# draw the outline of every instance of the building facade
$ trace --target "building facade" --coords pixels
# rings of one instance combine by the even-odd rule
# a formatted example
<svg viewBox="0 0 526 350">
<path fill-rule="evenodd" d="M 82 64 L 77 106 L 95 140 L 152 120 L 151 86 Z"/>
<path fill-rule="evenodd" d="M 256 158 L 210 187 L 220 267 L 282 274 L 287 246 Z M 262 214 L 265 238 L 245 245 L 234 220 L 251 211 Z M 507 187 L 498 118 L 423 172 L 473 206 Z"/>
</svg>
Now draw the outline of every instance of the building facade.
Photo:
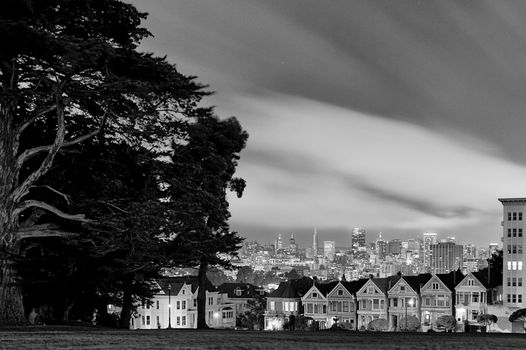
<svg viewBox="0 0 526 350">
<path fill-rule="evenodd" d="M 463 245 L 458 245 L 449 241 L 445 242 L 439 242 L 439 243 L 430 245 L 431 253 L 431 269 L 432 273 L 439 274 L 448 273 L 462 267 L 464 263 Z"/>
<path fill-rule="evenodd" d="M 503 229 L 503 305 L 513 309 L 526 308 L 526 262 L 524 252 L 525 242 L 526 198 L 502 198 L 498 200 L 503 204 L 503 219 L 502 223 Z"/>
</svg>

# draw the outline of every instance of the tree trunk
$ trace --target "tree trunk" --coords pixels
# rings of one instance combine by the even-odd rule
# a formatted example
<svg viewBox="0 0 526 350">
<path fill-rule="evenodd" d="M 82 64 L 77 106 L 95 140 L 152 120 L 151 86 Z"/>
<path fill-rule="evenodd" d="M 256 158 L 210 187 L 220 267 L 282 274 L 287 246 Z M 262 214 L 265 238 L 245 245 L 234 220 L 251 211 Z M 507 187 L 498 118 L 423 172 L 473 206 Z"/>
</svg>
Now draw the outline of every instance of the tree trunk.
<svg viewBox="0 0 526 350">
<path fill-rule="evenodd" d="M 206 329 L 210 328 L 206 322 L 206 306 L 207 302 L 206 297 L 206 278 L 207 280 L 206 274 L 208 263 L 204 261 L 201 261 L 198 272 L 198 278 L 199 284 L 197 300 L 197 329 Z"/>
<path fill-rule="evenodd" d="M 5 258 L 0 261 L 0 324 L 26 324 L 27 322 L 24 314 L 24 310 L 21 289 L 18 281 L 15 276 L 15 269 L 11 260 Z"/>
<path fill-rule="evenodd" d="M 76 300 L 75 298 L 68 298 L 66 297 L 64 301 L 63 317 L 63 321 L 69 321 L 69 315 L 71 310 L 75 304 Z"/>
<path fill-rule="evenodd" d="M 129 283 L 125 282 L 124 285 L 123 296 L 122 307 L 119 320 L 119 328 L 124 329 L 130 329 L 130 320 L 132 315 L 133 301 Z"/>
</svg>

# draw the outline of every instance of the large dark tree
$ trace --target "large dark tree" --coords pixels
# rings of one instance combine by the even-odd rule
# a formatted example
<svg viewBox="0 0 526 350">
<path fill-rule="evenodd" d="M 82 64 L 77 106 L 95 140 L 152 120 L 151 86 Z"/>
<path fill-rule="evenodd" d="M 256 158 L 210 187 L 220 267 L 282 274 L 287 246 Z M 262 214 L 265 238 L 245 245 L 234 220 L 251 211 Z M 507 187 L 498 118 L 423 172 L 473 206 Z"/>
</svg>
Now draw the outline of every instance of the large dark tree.
<svg viewBox="0 0 526 350">
<path fill-rule="evenodd" d="M 147 145 L 152 148 L 163 146 L 168 138 L 181 134 L 181 119 L 203 113 L 195 106 L 204 93 L 192 78 L 181 74 L 163 58 L 136 51 L 139 42 L 150 33 L 139 25 L 144 16 L 131 5 L 115 0 L 7 0 L 2 3 L 0 18 L 0 117 L 0 322 L 24 322 L 23 304 L 13 262 L 18 257 L 24 240 L 45 237 L 72 236 L 67 226 L 53 224 L 58 218 L 79 224 L 73 231 L 78 232 L 78 227 L 95 224 L 98 218 L 81 211 L 76 211 L 74 205 L 64 205 L 62 209 L 47 199 L 57 195 L 65 199 L 68 195 L 49 185 L 45 185 L 40 181 L 52 168 L 58 155 L 78 151 L 84 141 L 98 137 L 101 143 L 108 139 L 120 141 L 131 147 Z M 40 137 L 27 137 L 30 128 L 42 129 Z M 43 212 L 55 216 L 55 220 L 39 221 Z M 48 192 L 48 196 L 37 196 L 36 189 Z M 117 210 L 118 205 L 107 200 L 107 206 Z"/>
<path fill-rule="evenodd" d="M 208 113 L 197 117 L 197 121 L 188 127 L 188 143 L 174 146 L 173 163 L 170 168 L 174 176 L 166 177 L 174 180 L 168 185 L 167 194 L 172 200 L 172 207 L 177 220 L 172 223 L 176 226 L 170 231 L 180 233 L 172 242 L 176 251 L 182 253 L 173 260 L 178 264 L 198 266 L 199 286 L 197 302 L 198 310 L 197 329 L 207 328 L 205 311 L 206 303 L 206 272 L 209 266 L 219 265 L 227 268 L 231 267 L 230 258 L 240 248 L 243 239 L 235 232 L 230 231 L 228 221 L 230 215 L 227 194 L 229 190 L 241 196 L 245 186 L 244 180 L 234 177 L 240 152 L 245 146 L 248 136 L 235 118 L 221 120 Z"/>
</svg>

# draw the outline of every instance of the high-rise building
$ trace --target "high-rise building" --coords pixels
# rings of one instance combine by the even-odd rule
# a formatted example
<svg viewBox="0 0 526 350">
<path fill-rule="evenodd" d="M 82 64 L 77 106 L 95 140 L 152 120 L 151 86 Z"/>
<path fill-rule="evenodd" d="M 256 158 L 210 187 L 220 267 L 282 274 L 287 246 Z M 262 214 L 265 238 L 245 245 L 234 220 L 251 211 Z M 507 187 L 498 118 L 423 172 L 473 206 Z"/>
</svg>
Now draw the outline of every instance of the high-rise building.
<svg viewBox="0 0 526 350">
<path fill-rule="evenodd" d="M 440 242 L 436 244 L 432 244 L 430 247 L 431 251 L 431 272 L 437 274 L 450 273 L 448 272 L 453 271 L 463 267 L 463 246 L 455 244 L 454 242 Z"/>
<path fill-rule="evenodd" d="M 290 253 L 292 254 L 296 254 L 297 252 L 297 248 L 298 248 L 294 238 L 294 234 L 292 233 L 290 238 L 289 249 Z"/>
<path fill-rule="evenodd" d="M 430 266 L 431 260 L 431 245 L 436 244 L 437 242 L 437 233 L 433 232 L 424 232 L 423 237 L 423 258 L 424 266 Z"/>
<path fill-rule="evenodd" d="M 351 242 L 353 254 L 359 251 L 365 251 L 366 249 L 366 243 L 365 236 L 366 232 L 365 228 L 361 227 L 354 227 L 352 231 L 352 235 Z"/>
<path fill-rule="evenodd" d="M 402 246 L 402 241 L 399 239 L 392 239 L 394 240 L 390 240 L 387 244 L 387 254 L 390 255 L 399 255 L 401 254 Z"/>
<path fill-rule="evenodd" d="M 386 242 L 382 237 L 381 233 L 380 233 L 378 238 L 375 243 L 376 245 L 376 254 L 377 254 L 379 259 L 382 260 L 385 258 L 386 254 L 387 246 Z"/>
<path fill-rule="evenodd" d="M 490 257 L 493 253 L 495 253 L 499 247 L 499 244 L 497 243 L 490 243 L 489 246 L 488 253 Z"/>
<path fill-rule="evenodd" d="M 526 264 L 525 255 L 523 251 L 526 243 L 525 239 L 526 229 L 525 221 L 526 205 L 526 198 L 502 198 L 498 200 L 503 204 L 503 222 L 502 220 L 503 231 L 503 305 L 512 308 L 526 308 Z"/>
<path fill-rule="evenodd" d="M 473 244 L 469 243 L 464 246 L 464 257 L 467 259 L 475 259 L 477 256 L 476 252 L 476 248 Z"/>
<path fill-rule="evenodd" d="M 281 233 L 279 233 L 275 242 L 275 245 L 276 251 L 279 251 L 283 249 L 282 237 Z"/>
<path fill-rule="evenodd" d="M 314 256 L 317 256 L 318 254 L 318 235 L 316 227 L 314 230 L 313 239 L 313 243 L 312 247 Z"/>
<path fill-rule="evenodd" d="M 336 251 L 335 250 L 335 241 L 324 241 L 324 257 L 330 262 L 332 262 L 334 259 Z"/>
</svg>

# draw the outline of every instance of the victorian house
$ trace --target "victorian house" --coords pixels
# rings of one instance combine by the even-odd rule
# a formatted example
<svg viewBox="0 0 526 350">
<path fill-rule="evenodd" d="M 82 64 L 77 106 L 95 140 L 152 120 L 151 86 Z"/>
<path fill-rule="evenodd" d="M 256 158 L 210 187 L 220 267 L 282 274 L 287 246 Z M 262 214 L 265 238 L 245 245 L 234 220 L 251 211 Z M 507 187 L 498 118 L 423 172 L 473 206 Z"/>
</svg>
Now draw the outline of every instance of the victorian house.
<svg viewBox="0 0 526 350">
<path fill-rule="evenodd" d="M 184 277 L 172 277 L 156 280 L 158 291 L 149 302 L 144 303 L 138 307 L 136 312 L 130 323 L 130 328 L 135 329 L 187 328 L 196 328 L 197 324 L 197 295 L 199 286 L 197 276 L 186 276 Z M 236 320 L 236 310 L 234 304 L 225 301 L 225 295 L 221 294 L 207 279 L 206 286 L 206 322 L 209 327 L 216 328 L 234 328 Z"/>
<path fill-rule="evenodd" d="M 347 281 L 343 280 L 337 283 L 332 290 L 328 293 L 326 298 L 328 303 L 327 316 L 328 327 L 331 327 L 333 324 L 338 323 L 348 329 L 357 330 L 357 306 L 356 293 L 364 286 L 368 279 L 361 279 L 354 281 Z"/>
<path fill-rule="evenodd" d="M 304 276 L 302 279 L 292 280 L 285 282 L 281 282 L 277 289 L 270 293 L 267 297 L 267 307 L 265 315 L 265 330 L 282 330 L 286 324 L 289 324 L 297 316 L 304 313 L 301 299 L 313 285 L 313 280 Z"/>
<path fill-rule="evenodd" d="M 469 272 L 456 287 L 456 298 L 455 302 L 456 316 L 457 321 L 461 321 L 476 322 L 478 315 L 486 313 L 488 301 L 488 291 L 492 294 L 491 289 L 484 274 L 479 272 Z"/>
<path fill-rule="evenodd" d="M 317 329 L 326 329 L 332 325 L 329 318 L 328 309 L 329 304 L 328 301 L 328 295 L 339 282 L 330 282 L 328 283 L 314 283 L 301 299 L 303 306 L 303 315 L 310 318 L 317 323 Z"/>
<path fill-rule="evenodd" d="M 358 305 L 357 318 L 357 325 L 358 329 L 367 329 L 369 323 L 375 319 L 389 319 L 388 312 L 388 291 L 400 278 L 400 276 L 392 276 L 384 278 L 371 278 L 360 288 L 356 295 Z"/>
<path fill-rule="evenodd" d="M 421 300 L 420 293 L 421 287 L 427 283 L 432 277 L 430 274 L 421 274 L 417 276 L 403 276 L 388 290 L 389 308 L 389 326 L 390 330 L 402 330 L 407 329 L 407 325 L 406 321 L 408 316 L 415 316 L 420 320 L 420 314 Z"/>
<path fill-rule="evenodd" d="M 420 312 L 422 325 L 423 329 L 430 328 L 436 321 L 438 317 L 445 315 L 455 315 L 454 309 L 455 301 L 455 286 L 462 281 L 465 276 L 458 270 L 445 274 L 440 274 L 434 275 L 420 288 L 421 302 Z"/>
<path fill-rule="evenodd" d="M 250 302 L 255 303 L 259 299 L 265 298 L 266 294 L 263 288 L 257 287 L 251 284 L 245 283 L 224 283 L 217 287 L 220 294 L 221 294 L 225 303 L 232 304 L 234 305 L 236 310 L 236 314 L 239 315 L 251 310 L 250 309 Z"/>
</svg>

